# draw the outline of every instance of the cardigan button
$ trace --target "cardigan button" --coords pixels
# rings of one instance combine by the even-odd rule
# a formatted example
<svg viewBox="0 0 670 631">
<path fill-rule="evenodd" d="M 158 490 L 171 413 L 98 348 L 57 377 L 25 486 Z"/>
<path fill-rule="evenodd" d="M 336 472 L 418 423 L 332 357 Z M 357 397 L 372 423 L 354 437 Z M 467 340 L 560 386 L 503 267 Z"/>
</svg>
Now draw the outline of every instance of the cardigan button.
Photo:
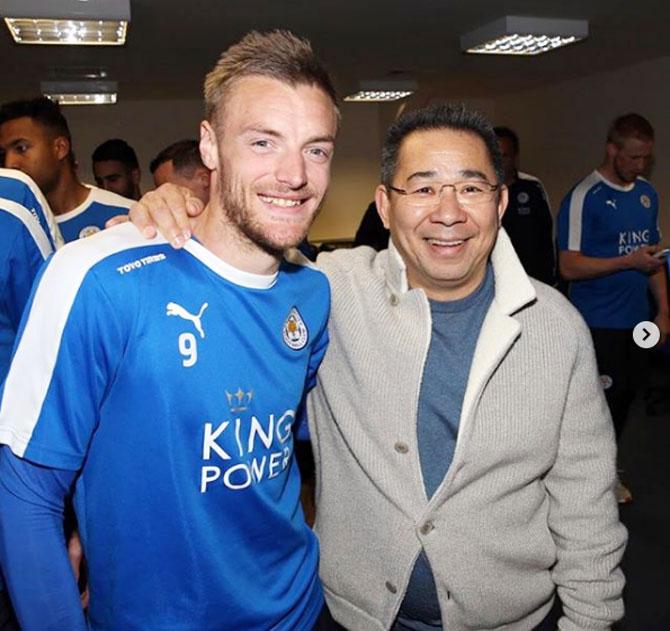
<svg viewBox="0 0 670 631">
<path fill-rule="evenodd" d="M 404 454 L 408 453 L 409 449 L 408 445 L 403 442 L 399 441 L 395 443 L 394 448 L 397 453 Z"/>
<path fill-rule="evenodd" d="M 390 298 L 390 302 L 391 306 L 397 306 L 399 303 L 399 297 L 395 294 L 391 294 Z"/>
<path fill-rule="evenodd" d="M 395 594 L 397 593 L 397 587 L 393 584 L 391 582 L 387 581 L 385 584 L 385 585 L 387 589 L 390 593 Z"/>
<path fill-rule="evenodd" d="M 434 522 L 428 521 L 422 525 L 420 529 L 420 533 L 423 535 L 427 535 L 434 530 L 435 527 L 433 523 Z"/>
</svg>

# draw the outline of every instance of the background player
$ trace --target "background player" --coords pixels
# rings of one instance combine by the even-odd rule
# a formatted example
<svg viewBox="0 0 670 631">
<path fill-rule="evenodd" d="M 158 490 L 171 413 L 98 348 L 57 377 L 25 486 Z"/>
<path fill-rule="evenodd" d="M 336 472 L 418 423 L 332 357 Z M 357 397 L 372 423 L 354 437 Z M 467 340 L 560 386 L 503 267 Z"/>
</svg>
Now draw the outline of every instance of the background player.
<svg viewBox="0 0 670 631">
<path fill-rule="evenodd" d="M 97 185 L 102 189 L 116 193 L 126 198 L 137 200 L 141 197 L 140 185 L 141 177 L 141 172 L 135 150 L 124 140 L 115 137 L 104 142 L 95 149 L 92 155 L 92 167 Z"/>
<path fill-rule="evenodd" d="M 62 242 L 57 226 L 46 201 L 36 185 L 27 175 L 14 170 L 0 169 L 0 271 L 0 384 L 4 381 L 10 365 L 11 355 L 23 311 L 28 299 L 33 282 L 43 262 Z M 18 628 L 4 584 L 0 577 L 0 630 L 12 631 Z"/>
<path fill-rule="evenodd" d="M 197 140 L 188 139 L 175 142 L 159 152 L 150 164 L 150 168 L 156 188 L 165 183 L 171 183 L 188 188 L 205 204 L 209 202 L 210 186 L 210 175 L 209 171 L 202 161 Z"/>
<path fill-rule="evenodd" d="M 90 235 L 104 228 L 105 222 L 112 217 L 127 211 L 133 201 L 110 192 L 82 184 L 78 179 L 70 132 L 66 121 L 59 108 L 58 104 L 45 97 L 7 103 L 0 106 L 0 149 L 4 167 L 23 171 L 35 181 L 48 201 L 59 225 L 60 230 L 66 242 Z"/>
<path fill-rule="evenodd" d="M 591 328 L 601 378 L 618 439 L 621 435 L 635 394 L 646 378 L 646 351 L 634 344 L 631 330 L 641 321 L 651 319 L 651 306 L 647 292 L 653 293 L 657 309 L 655 320 L 664 340 L 670 330 L 668 298 L 663 260 L 652 255 L 659 250 L 658 209 L 658 196 L 652 185 L 644 178 L 652 158 L 654 131 L 650 123 L 638 114 L 632 113 L 616 118 L 608 129 L 605 157 L 601 165 L 573 188 L 563 200 L 558 217 L 559 267 L 562 276 L 570 282 L 570 298 Z M 624 485 L 619 484 L 617 495 L 620 503 L 629 502 L 633 497 Z"/>
<path fill-rule="evenodd" d="M 502 223 L 528 275 L 550 285 L 555 283 L 555 258 L 553 238 L 553 221 L 545 189 L 540 180 L 535 176 L 519 171 L 519 140 L 517 134 L 508 127 L 495 127 L 494 129 L 499 141 L 503 160 L 505 183 L 509 191 L 509 199 L 508 206 L 502 219 Z"/>
</svg>

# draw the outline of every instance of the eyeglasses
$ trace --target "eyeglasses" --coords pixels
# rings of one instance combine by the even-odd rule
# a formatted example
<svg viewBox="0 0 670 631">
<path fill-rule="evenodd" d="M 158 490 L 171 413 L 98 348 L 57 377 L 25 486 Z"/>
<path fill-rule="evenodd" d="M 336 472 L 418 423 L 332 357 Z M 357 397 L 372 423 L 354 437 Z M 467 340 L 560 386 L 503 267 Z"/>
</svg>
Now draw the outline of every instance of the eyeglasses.
<svg viewBox="0 0 670 631">
<path fill-rule="evenodd" d="M 411 190 L 407 190 L 388 185 L 387 189 L 406 197 L 408 203 L 417 207 L 430 207 L 437 206 L 445 188 L 453 188 L 456 200 L 460 205 L 465 207 L 481 205 L 492 202 L 501 186 L 500 184 L 493 184 L 480 180 L 469 180 L 448 184 L 437 182 L 423 183 L 419 186 Z"/>
</svg>

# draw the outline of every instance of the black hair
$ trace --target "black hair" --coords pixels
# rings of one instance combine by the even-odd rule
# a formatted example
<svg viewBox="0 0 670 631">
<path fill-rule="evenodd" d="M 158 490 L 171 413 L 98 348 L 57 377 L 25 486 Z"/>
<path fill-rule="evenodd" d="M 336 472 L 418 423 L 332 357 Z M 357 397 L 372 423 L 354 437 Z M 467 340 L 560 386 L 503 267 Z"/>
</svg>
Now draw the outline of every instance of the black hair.
<svg viewBox="0 0 670 631">
<path fill-rule="evenodd" d="M 506 138 L 510 140 L 512 144 L 515 155 L 519 153 L 520 147 L 518 136 L 511 128 L 504 126 L 497 126 L 493 128 L 495 133 L 498 138 Z"/>
<path fill-rule="evenodd" d="M 58 103 L 44 96 L 40 96 L 30 99 L 18 100 L 2 104 L 0 108 L 0 125 L 17 119 L 26 117 L 31 119 L 46 128 L 56 137 L 65 137 L 69 143 L 70 149 L 68 159 L 74 167 L 75 159 L 69 127 L 67 122 L 61 111 Z"/>
<path fill-rule="evenodd" d="M 135 151 L 124 139 L 114 138 L 106 141 L 99 145 L 94 151 L 92 155 L 92 163 L 112 160 L 121 162 L 130 169 L 139 169 L 139 163 Z"/>
<path fill-rule="evenodd" d="M 396 170 L 399 151 L 403 140 L 410 134 L 417 131 L 446 129 L 471 133 L 482 139 L 488 151 L 498 182 L 501 183 L 505 180 L 501 153 L 497 137 L 489 120 L 482 114 L 476 111 L 468 109 L 462 104 L 435 104 L 420 109 L 412 110 L 404 114 L 392 124 L 387 133 L 382 147 L 381 168 L 381 177 L 383 185 L 390 185 Z"/>
<path fill-rule="evenodd" d="M 150 172 L 153 174 L 159 166 L 168 161 L 172 160 L 174 169 L 184 174 L 185 176 L 190 177 L 196 169 L 201 167 L 206 168 L 203 162 L 200 154 L 198 141 L 191 139 L 184 139 L 176 142 L 165 148 L 157 154 L 150 164 Z"/>
</svg>

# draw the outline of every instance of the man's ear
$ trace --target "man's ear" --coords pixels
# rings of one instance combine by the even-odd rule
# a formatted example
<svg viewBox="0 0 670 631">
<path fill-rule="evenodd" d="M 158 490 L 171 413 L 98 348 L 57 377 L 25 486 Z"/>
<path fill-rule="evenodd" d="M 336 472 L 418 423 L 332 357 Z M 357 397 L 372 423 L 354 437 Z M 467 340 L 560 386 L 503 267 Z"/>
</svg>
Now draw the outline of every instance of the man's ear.
<svg viewBox="0 0 670 631">
<path fill-rule="evenodd" d="M 504 214 L 507 209 L 509 198 L 509 190 L 506 185 L 502 185 L 500 191 L 500 192 L 497 210 L 498 216 L 498 225 L 500 226 L 502 219 Z"/>
<path fill-rule="evenodd" d="M 56 136 L 53 140 L 53 145 L 54 151 L 56 156 L 59 161 L 65 159 L 70 153 L 71 149 L 71 145 L 69 140 L 64 136 Z"/>
<path fill-rule="evenodd" d="M 388 192 L 386 188 L 382 183 L 376 188 L 375 195 L 375 204 L 379 215 L 385 228 L 390 230 L 389 213 L 390 201 Z"/>
<path fill-rule="evenodd" d="M 206 167 L 212 171 L 219 169 L 219 160 L 217 140 L 215 131 L 208 121 L 202 121 L 200 125 L 200 144 L 199 146 L 202 160 Z"/>
<path fill-rule="evenodd" d="M 201 185 L 205 188 L 208 189 L 210 185 L 210 172 L 207 168 L 203 167 L 198 167 L 196 171 L 196 177 Z"/>
<path fill-rule="evenodd" d="M 606 153 L 609 160 L 611 162 L 613 161 L 619 151 L 619 147 L 613 142 L 606 142 Z"/>
<path fill-rule="evenodd" d="M 141 179 L 141 170 L 138 168 L 134 168 L 130 170 L 131 180 L 136 187 L 140 187 L 139 186 Z"/>
</svg>

